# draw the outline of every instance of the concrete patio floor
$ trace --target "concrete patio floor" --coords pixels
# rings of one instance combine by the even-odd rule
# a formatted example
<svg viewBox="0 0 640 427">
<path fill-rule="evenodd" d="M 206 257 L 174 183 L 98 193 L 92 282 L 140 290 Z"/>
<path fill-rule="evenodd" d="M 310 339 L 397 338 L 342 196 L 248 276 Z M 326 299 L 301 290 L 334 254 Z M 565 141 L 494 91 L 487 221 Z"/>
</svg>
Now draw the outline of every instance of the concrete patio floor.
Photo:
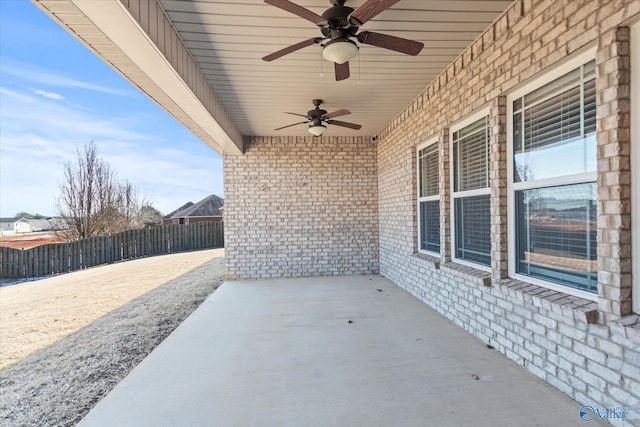
<svg viewBox="0 0 640 427">
<path fill-rule="evenodd" d="M 380 276 L 349 276 L 226 282 L 92 410 L 78 426 L 84 427 L 111 426 L 428 426 L 584 426 L 578 414 L 581 405 L 554 389 L 456 326 L 404 291 Z"/>
</svg>

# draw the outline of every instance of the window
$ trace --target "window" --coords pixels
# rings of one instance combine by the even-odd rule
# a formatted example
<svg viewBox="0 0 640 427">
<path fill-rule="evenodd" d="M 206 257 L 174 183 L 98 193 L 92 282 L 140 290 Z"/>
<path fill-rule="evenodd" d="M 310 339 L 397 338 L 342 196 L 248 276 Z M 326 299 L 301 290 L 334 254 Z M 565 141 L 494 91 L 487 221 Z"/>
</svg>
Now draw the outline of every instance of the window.
<svg viewBox="0 0 640 427">
<path fill-rule="evenodd" d="M 439 156 L 437 139 L 425 143 L 418 148 L 417 156 L 418 182 L 418 247 L 420 252 L 440 253 L 440 224 L 439 179 Z"/>
<path fill-rule="evenodd" d="M 452 128 L 452 148 L 453 218 L 452 222 L 454 230 L 453 258 L 458 261 L 469 262 L 486 267 L 490 266 L 491 237 L 490 214 L 489 161 L 489 118 L 485 111 L 480 116 L 476 115 Z"/>
<path fill-rule="evenodd" d="M 597 248 L 596 233 L 597 223 L 596 192 L 596 111 L 595 62 L 592 54 L 574 60 L 566 74 L 548 76 L 533 89 L 530 85 L 508 98 L 510 121 L 511 220 L 510 227 L 510 238 L 512 250 L 510 270 L 512 274 L 524 276 L 530 281 L 539 281 L 544 285 L 560 285 L 564 290 L 571 288 L 583 293 L 597 293 Z"/>
</svg>

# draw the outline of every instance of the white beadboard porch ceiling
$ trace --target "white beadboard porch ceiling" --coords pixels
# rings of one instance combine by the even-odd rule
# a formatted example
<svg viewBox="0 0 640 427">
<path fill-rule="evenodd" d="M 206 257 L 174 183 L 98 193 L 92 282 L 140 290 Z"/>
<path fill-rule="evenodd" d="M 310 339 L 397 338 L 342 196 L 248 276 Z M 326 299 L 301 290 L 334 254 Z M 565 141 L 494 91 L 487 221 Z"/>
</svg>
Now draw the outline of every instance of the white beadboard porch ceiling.
<svg viewBox="0 0 640 427">
<path fill-rule="evenodd" d="M 198 0 L 192 1 L 160 0 L 168 16 L 238 130 L 245 135 L 308 135 L 306 124 L 275 132 L 275 128 L 302 121 L 299 117 L 283 114 L 289 112 L 304 114 L 313 107 L 311 100 L 318 97 L 326 102 L 322 107 L 328 111 L 346 108 L 353 113 L 339 119 L 363 125 L 359 131 L 329 125 L 326 135 L 376 135 L 416 97 L 475 39 L 510 5 L 511 1 L 459 0 L 402 0 L 362 26 L 362 30 L 374 31 L 423 42 L 426 47 L 415 57 L 361 44 L 359 55 L 351 63 L 351 78 L 336 83 L 332 63 L 322 59 L 320 46 L 310 46 L 271 62 L 262 61 L 261 57 L 298 42 L 321 35 L 319 29 L 310 22 L 258 0 Z M 318 14 L 330 7 L 330 0 L 292 0 L 298 4 Z M 346 5 L 356 9 L 365 0 L 347 0 Z"/>
</svg>

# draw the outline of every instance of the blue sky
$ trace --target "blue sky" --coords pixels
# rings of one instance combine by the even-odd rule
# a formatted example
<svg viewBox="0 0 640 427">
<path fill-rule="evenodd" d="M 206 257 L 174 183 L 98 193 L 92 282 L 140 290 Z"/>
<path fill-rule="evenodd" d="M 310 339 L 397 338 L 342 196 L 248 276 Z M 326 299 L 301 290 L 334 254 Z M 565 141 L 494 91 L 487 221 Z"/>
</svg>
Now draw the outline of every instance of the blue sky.
<svg viewBox="0 0 640 427">
<path fill-rule="evenodd" d="M 56 215 L 55 200 L 59 193 L 58 186 L 62 179 L 64 163 L 75 157 L 75 149 L 91 141 L 98 145 L 102 158 L 107 161 L 120 179 L 126 179 L 139 188 L 141 194 L 151 199 L 155 207 L 165 214 L 189 201 L 196 202 L 210 194 L 223 195 L 222 160 L 220 156 L 137 90 L 27 0 L 0 0 L 0 217 L 11 217 L 21 211 L 51 215 Z"/>
</svg>

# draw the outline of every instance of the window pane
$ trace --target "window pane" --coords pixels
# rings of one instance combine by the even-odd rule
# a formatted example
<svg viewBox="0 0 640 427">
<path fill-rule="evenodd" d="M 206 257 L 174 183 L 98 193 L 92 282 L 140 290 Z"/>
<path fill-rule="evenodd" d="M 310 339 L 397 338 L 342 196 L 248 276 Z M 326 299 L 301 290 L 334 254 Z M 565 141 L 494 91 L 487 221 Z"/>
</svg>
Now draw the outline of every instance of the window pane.
<svg viewBox="0 0 640 427">
<path fill-rule="evenodd" d="M 516 252 L 517 273 L 580 289 L 597 294 L 596 191 L 596 183 L 579 184 L 520 191 L 516 191 L 516 219 L 517 229 Z"/>
<path fill-rule="evenodd" d="M 490 196 L 488 195 L 470 197 L 455 199 L 455 250 L 456 258 L 489 266 L 490 262 L 491 238 L 490 233 L 491 229 L 490 220 Z"/>
<path fill-rule="evenodd" d="M 523 113 L 514 114 L 513 120 L 514 152 L 514 182 L 528 181 L 577 174 L 596 170 L 596 145 L 595 132 L 596 128 L 595 75 L 594 64 L 590 63 L 585 65 L 529 94 L 524 97 L 525 105 Z M 581 81 L 581 72 L 585 76 Z"/>
<path fill-rule="evenodd" d="M 432 145 L 419 151 L 419 163 L 420 185 L 419 197 L 425 197 L 439 194 L 439 172 L 438 168 L 439 164 L 438 155 L 438 144 L 432 144 Z"/>
<path fill-rule="evenodd" d="M 489 140 L 488 117 L 484 117 L 454 133 L 453 143 L 454 169 L 454 191 L 458 192 L 462 191 L 485 188 L 489 187 L 488 178 L 488 159 L 489 153 L 488 146 Z"/>
<path fill-rule="evenodd" d="M 513 110 L 516 111 L 520 110 L 522 107 L 522 98 L 517 98 L 513 103 Z"/>
<path fill-rule="evenodd" d="M 439 201 L 420 202 L 420 229 L 421 233 L 420 240 L 420 249 L 429 251 L 438 252 L 440 251 L 440 216 Z"/>
</svg>

